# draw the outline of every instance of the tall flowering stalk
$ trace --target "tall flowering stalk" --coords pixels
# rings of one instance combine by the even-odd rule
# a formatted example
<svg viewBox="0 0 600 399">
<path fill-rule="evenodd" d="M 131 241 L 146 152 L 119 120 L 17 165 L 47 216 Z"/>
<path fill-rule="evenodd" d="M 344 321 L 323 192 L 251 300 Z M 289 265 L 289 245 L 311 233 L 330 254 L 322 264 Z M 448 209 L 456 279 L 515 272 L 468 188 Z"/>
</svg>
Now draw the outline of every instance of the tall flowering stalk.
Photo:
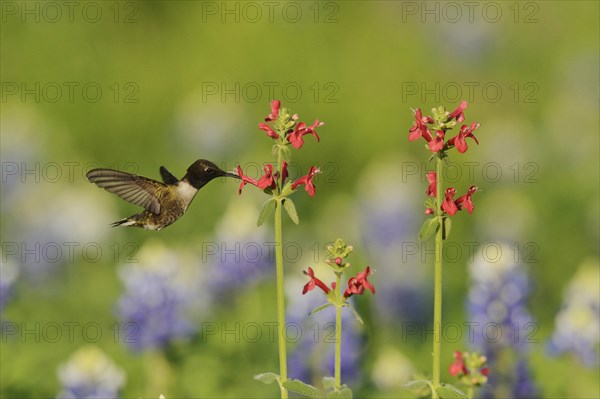
<svg viewBox="0 0 600 399">
<path fill-rule="evenodd" d="M 272 196 L 264 204 L 259 216 L 257 224 L 261 226 L 273 212 L 274 215 L 276 277 L 279 365 L 280 371 L 278 375 L 273 373 L 264 373 L 254 377 L 259 380 L 266 383 L 277 381 L 280 387 L 281 398 L 288 398 L 288 393 L 285 384 L 288 379 L 287 374 L 287 360 L 285 330 L 285 311 L 282 226 L 282 208 L 284 208 L 289 217 L 296 225 L 300 222 L 294 203 L 289 197 L 298 187 L 303 186 L 310 196 L 314 196 L 316 191 L 313 179 L 320 170 L 312 166 L 307 174 L 293 181 L 288 179 L 288 165 L 291 160 L 291 152 L 290 145 L 296 149 L 301 149 L 304 144 L 304 136 L 311 134 L 318 142 L 320 139 L 315 129 L 324 124 L 318 119 L 310 126 L 303 122 L 298 122 L 299 117 L 296 113 L 292 115 L 287 108 L 282 108 L 279 100 L 272 100 L 271 105 L 271 111 L 267 116 L 264 121 L 258 124 L 258 128 L 274 141 L 272 152 L 276 159 L 275 165 L 269 163 L 263 167 L 264 174 L 257 180 L 244 174 L 241 166 L 236 167 L 238 174 L 242 180 L 239 189 L 240 194 L 247 183 L 262 189 L 266 194 Z"/>
<path fill-rule="evenodd" d="M 342 330 L 342 310 L 345 306 L 350 309 L 358 321 L 362 323 L 360 316 L 348 301 L 352 295 L 362 295 L 367 289 L 375 295 L 375 288 L 368 278 L 372 273 L 370 266 L 366 266 L 365 270 L 348 279 L 346 288 L 342 290 L 342 278 L 351 264 L 344 260 L 352 251 L 354 247 L 347 245 L 342 239 L 337 239 L 333 245 L 328 246 L 329 257 L 325 261 L 333 270 L 336 278 L 336 282 L 331 282 L 330 287 L 316 276 L 312 268 L 308 268 L 304 273 L 310 280 L 305 284 L 302 291 L 303 295 L 318 287 L 327 297 L 327 303 L 318 307 L 310 313 L 313 314 L 332 306 L 335 307 L 336 314 L 335 321 L 335 344 L 334 367 L 334 377 L 324 377 L 323 382 L 327 397 L 335 397 L 352 398 L 352 392 L 349 387 L 341 383 Z M 293 380 L 293 391 L 312 397 L 325 397 L 315 387 L 297 380 Z"/>
<path fill-rule="evenodd" d="M 443 106 L 432 109 L 433 116 L 423 116 L 420 108 L 414 112 L 415 120 L 409 131 L 409 140 L 414 141 L 422 137 L 426 142 L 426 149 L 432 152 L 430 160 L 436 159 L 436 171 L 425 174 L 429 183 L 426 193 L 425 215 L 433 215 L 424 222 L 419 234 L 419 239 L 424 240 L 435 233 L 434 299 L 434 331 L 433 354 L 433 379 L 430 385 L 433 398 L 438 398 L 438 391 L 441 387 L 440 379 L 442 302 L 442 260 L 443 241 L 448 237 L 451 227 L 451 217 L 464 208 L 470 215 L 474 209 L 472 195 L 477 191 L 477 187 L 471 186 L 465 194 L 454 200 L 456 189 L 451 187 L 444 188 L 443 176 L 443 166 L 450 150 L 454 148 L 461 154 L 468 150 L 467 137 L 479 144 L 473 133 L 480 125 L 476 122 L 462 125 L 457 134 L 446 141 L 446 133 L 465 120 L 464 112 L 468 103 L 464 101 L 450 114 Z"/>
</svg>

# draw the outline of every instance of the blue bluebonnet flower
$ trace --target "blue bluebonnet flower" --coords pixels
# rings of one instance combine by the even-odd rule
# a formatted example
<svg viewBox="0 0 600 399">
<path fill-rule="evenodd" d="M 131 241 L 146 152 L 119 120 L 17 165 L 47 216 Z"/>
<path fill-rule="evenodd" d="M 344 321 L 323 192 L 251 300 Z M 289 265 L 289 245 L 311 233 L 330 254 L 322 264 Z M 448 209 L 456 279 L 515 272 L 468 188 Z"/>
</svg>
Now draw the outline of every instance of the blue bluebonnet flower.
<svg viewBox="0 0 600 399">
<path fill-rule="evenodd" d="M 482 388 L 482 396 L 491 398 L 508 396 L 522 398 L 532 398 L 540 396 L 531 377 L 527 361 L 527 354 L 531 343 L 535 341 L 535 336 L 531 335 L 537 328 L 532 317 L 527 308 L 527 300 L 531 287 L 529 278 L 525 267 L 514 260 L 514 253 L 509 246 L 504 244 L 491 243 L 485 245 L 475 256 L 474 262 L 470 264 L 471 285 L 467 307 L 472 325 L 472 345 L 487 357 L 490 370 L 489 383 Z M 495 250 L 488 250 L 493 245 Z"/>
<path fill-rule="evenodd" d="M 232 294 L 242 288 L 247 289 L 259 282 L 274 270 L 274 261 L 273 244 L 269 245 L 269 233 L 266 228 L 256 229 L 256 220 L 258 215 L 255 207 L 248 203 L 246 204 L 232 201 L 217 226 L 213 241 L 209 243 L 204 243 L 204 247 L 210 250 L 202 253 L 203 261 L 208 264 L 202 266 L 210 283 L 209 290 L 213 300 L 221 303 L 224 298 L 231 298 Z"/>
<path fill-rule="evenodd" d="M 61 391 L 56 397 L 60 399 L 108 399 L 117 398 L 119 391 L 125 382 L 125 373 L 108 357 L 99 349 L 94 346 L 86 346 L 79 349 L 71 356 L 67 362 L 59 366 L 57 374 L 61 384 Z"/>
<path fill-rule="evenodd" d="M 124 325 L 133 325 L 132 334 L 125 343 L 137 350 L 164 347 L 173 340 L 187 339 L 197 332 L 198 326 L 197 318 L 202 315 L 209 303 L 205 282 L 192 257 L 185 259 L 185 254 L 181 251 L 175 252 L 167 249 L 158 242 L 150 241 L 138 253 L 140 264 L 124 264 L 118 272 L 125 287 L 125 292 L 118 301 L 117 312 Z"/>
<path fill-rule="evenodd" d="M 2 320 L 3 311 L 8 301 L 12 296 L 14 291 L 14 285 L 18 277 L 19 271 L 17 264 L 13 261 L 9 259 L 4 260 L 4 255 L 0 250 L 0 255 L 2 258 L 0 265 L 0 323 Z"/>
<path fill-rule="evenodd" d="M 556 318 L 555 325 L 555 330 L 548 345 L 549 352 L 554 355 L 569 352 L 574 353 L 585 366 L 592 367 L 597 366 L 599 362 L 598 348 L 600 339 L 600 298 L 598 294 L 600 290 L 600 269 L 597 261 L 588 260 L 581 265 L 569 284 L 565 293 L 563 305 Z"/>
<path fill-rule="evenodd" d="M 424 323 L 431 319 L 431 284 L 427 277 L 428 268 L 422 266 L 425 243 L 419 242 L 414 232 L 420 219 L 415 218 L 413 210 L 421 200 L 425 187 L 418 176 L 413 178 L 415 184 L 390 184 L 390 182 L 402 182 L 407 180 L 402 178 L 403 165 L 395 161 L 379 161 L 368 165 L 360 179 L 358 187 L 359 196 L 358 201 L 362 238 L 367 258 L 378 270 L 377 296 L 373 298 L 372 305 L 375 313 L 387 323 L 398 324 L 407 322 Z"/>
<path fill-rule="evenodd" d="M 309 316 L 311 311 L 325 302 L 326 298 L 319 292 L 301 296 L 302 286 L 306 281 L 302 279 L 301 283 L 292 282 L 285 288 L 288 295 L 286 320 L 288 325 L 288 336 L 295 344 L 288 356 L 289 377 L 320 386 L 322 377 L 334 375 L 335 335 L 335 307 L 330 307 Z M 361 373 L 360 366 L 362 356 L 364 339 L 361 326 L 349 309 L 343 309 L 342 316 L 341 382 L 353 388 L 360 384 Z M 321 275 L 331 272 L 330 268 L 323 267 Z M 300 335 L 294 333 L 300 330 Z"/>
<path fill-rule="evenodd" d="M 0 154 L 3 164 L 3 180 L 0 192 L 0 210 L 2 214 L 2 241 L 10 245 L 15 254 L 4 254 L 17 263 L 25 280 L 31 282 L 44 282 L 55 274 L 56 267 L 73 260 L 71 250 L 80 259 L 83 245 L 94 243 L 106 237 L 109 231 L 106 227 L 111 214 L 108 201 L 89 191 L 73 185 L 60 183 L 84 182 L 82 167 L 74 163 L 47 162 L 44 158 L 43 148 L 48 136 L 46 123 L 29 108 L 18 108 L 11 109 L 3 123 L 2 144 Z"/>
</svg>

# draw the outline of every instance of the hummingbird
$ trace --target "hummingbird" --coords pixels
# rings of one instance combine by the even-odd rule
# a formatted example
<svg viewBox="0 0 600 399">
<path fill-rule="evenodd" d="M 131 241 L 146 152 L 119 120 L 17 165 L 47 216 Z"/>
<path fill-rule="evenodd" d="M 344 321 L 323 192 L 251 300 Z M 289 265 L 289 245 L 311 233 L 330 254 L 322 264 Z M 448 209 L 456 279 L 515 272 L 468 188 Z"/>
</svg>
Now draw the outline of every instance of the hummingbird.
<svg viewBox="0 0 600 399">
<path fill-rule="evenodd" d="M 185 212 L 199 190 L 213 179 L 221 177 L 231 177 L 241 179 L 237 174 L 221 170 L 218 166 L 207 160 L 201 159 L 196 161 L 187 169 L 187 173 L 179 180 L 163 166 L 160 167 L 160 172 L 163 182 L 117 170 L 103 168 L 90 170 L 86 175 L 89 181 L 133 204 L 143 207 L 144 211 L 114 222 L 111 226 L 131 226 L 158 231 L 179 219 Z"/>
</svg>

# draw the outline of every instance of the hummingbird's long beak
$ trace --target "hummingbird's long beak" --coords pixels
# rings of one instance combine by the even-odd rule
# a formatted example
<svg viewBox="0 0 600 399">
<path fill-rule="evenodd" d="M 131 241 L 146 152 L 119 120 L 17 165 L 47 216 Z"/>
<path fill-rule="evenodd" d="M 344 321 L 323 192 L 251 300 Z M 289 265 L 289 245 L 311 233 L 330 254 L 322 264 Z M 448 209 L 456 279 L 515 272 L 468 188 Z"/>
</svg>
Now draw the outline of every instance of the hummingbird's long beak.
<svg viewBox="0 0 600 399">
<path fill-rule="evenodd" d="M 237 173 L 237 171 L 233 170 L 231 171 L 226 171 L 224 175 L 226 177 L 230 177 L 238 179 L 242 179 L 241 178 Z"/>
</svg>

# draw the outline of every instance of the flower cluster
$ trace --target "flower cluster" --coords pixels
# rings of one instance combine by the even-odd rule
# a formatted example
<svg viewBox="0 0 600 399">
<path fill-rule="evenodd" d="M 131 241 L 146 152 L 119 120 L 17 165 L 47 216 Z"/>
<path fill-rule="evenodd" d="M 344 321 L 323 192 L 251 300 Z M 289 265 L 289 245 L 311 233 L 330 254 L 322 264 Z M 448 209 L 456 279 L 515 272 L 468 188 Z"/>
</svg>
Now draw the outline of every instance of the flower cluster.
<svg viewBox="0 0 600 399">
<path fill-rule="evenodd" d="M 449 367 L 449 372 L 452 376 L 457 377 L 462 384 L 470 387 L 481 386 L 487 382 L 489 373 L 489 369 L 487 366 L 487 359 L 486 357 L 475 352 L 472 353 L 466 352 L 455 351 L 453 355 L 455 359 L 453 363 Z"/>
<path fill-rule="evenodd" d="M 318 142 L 320 139 L 315 129 L 325 123 L 317 119 L 309 126 L 303 122 L 297 122 L 299 118 L 297 114 L 291 115 L 286 108 L 281 108 L 281 104 L 280 100 L 272 100 L 270 104 L 271 108 L 269 115 L 265 118 L 265 122 L 269 122 L 272 124 L 264 123 L 259 123 L 259 129 L 265 131 L 269 137 L 276 141 L 280 145 L 284 145 L 291 143 L 294 148 L 299 149 L 303 146 L 304 142 L 303 137 L 308 134 L 313 135 Z"/>
<path fill-rule="evenodd" d="M 346 245 L 343 240 L 339 239 L 332 245 L 328 246 L 328 250 L 331 256 L 324 261 L 331 266 L 338 277 L 350 266 L 350 263 L 344 262 L 344 258 L 346 258 L 354 247 Z M 368 280 L 368 276 L 372 274 L 370 266 L 367 266 L 365 270 L 356 274 L 356 276 L 352 277 L 348 280 L 347 286 L 343 293 L 344 300 L 354 295 L 362 295 L 366 288 L 375 295 L 375 287 Z M 331 289 L 321 280 L 315 276 L 313 269 L 310 266 L 307 271 L 302 272 L 311 279 L 304 285 L 302 293 L 303 295 L 317 287 L 330 297 L 330 301 L 335 302 L 339 295 L 336 295 L 338 287 L 335 282 L 330 283 Z"/>
<path fill-rule="evenodd" d="M 195 319 L 203 309 L 197 305 L 207 303 L 206 298 L 198 297 L 205 292 L 198 289 L 201 275 L 197 270 L 183 261 L 183 255 L 169 249 L 157 242 L 149 242 L 139 250 L 140 263 L 123 264 L 118 271 L 125 289 L 116 306 L 117 316 L 125 326 L 132 326 L 127 339 L 122 341 L 128 346 L 137 351 L 166 348 L 173 341 L 190 339 L 198 331 L 198 324 Z"/>
<path fill-rule="evenodd" d="M 465 120 L 464 111 L 467 107 L 467 101 L 462 101 L 458 107 L 451 113 L 441 106 L 432 109 L 432 116 L 423 116 L 420 108 L 415 111 L 415 120 L 409 131 L 408 137 L 411 142 L 421 137 L 425 139 L 428 149 L 433 153 L 430 159 L 436 158 L 436 171 L 427 172 L 426 176 L 429 183 L 426 192 L 427 198 L 425 202 L 425 214 L 433 216 L 425 221 L 419 234 L 420 239 L 424 240 L 435 232 L 440 232 L 442 241 L 447 239 L 451 226 L 451 221 L 449 217 L 455 215 L 459 210 L 466 209 L 469 214 L 473 213 L 474 207 L 472 196 L 479 189 L 475 186 L 470 186 L 467 193 L 455 199 L 456 191 L 454 187 L 443 188 L 443 161 L 448 156 L 447 151 L 455 147 L 459 153 L 465 153 L 468 148 L 466 139 L 471 138 L 478 144 L 477 138 L 473 135 L 473 131 L 480 127 L 479 123 L 474 122 L 469 126 L 465 124 L 461 126 L 459 133 L 446 141 L 446 132 Z M 435 130 L 435 135 L 431 133 Z"/>
<path fill-rule="evenodd" d="M 288 176 L 288 164 L 291 155 L 289 147 L 290 143 L 294 148 L 299 149 L 304 145 L 304 135 L 312 134 L 318 142 L 320 139 L 315 129 L 325 124 L 318 119 L 310 126 L 303 122 L 298 122 L 298 114 L 291 115 L 287 108 L 282 108 L 280 100 L 274 100 L 270 103 L 271 111 L 265 118 L 265 122 L 258 123 L 258 128 L 266 132 L 267 136 L 274 140 L 273 152 L 281 160 L 280 171 L 274 171 L 274 164 L 266 164 L 263 170 L 264 174 L 257 180 L 244 174 L 241 167 L 237 166 L 237 172 L 241 179 L 239 190 L 240 195 L 245 184 L 251 184 L 265 191 L 269 194 L 273 193 L 285 196 L 290 194 L 299 186 L 303 185 L 310 196 L 314 196 L 316 191 L 313 179 L 320 170 L 312 165 L 307 174 L 286 185 L 285 183 Z"/>
<path fill-rule="evenodd" d="M 369 265 L 364 271 L 357 273 L 357 275 L 349 279 L 347 286 L 343 294 L 344 298 L 348 298 L 355 294 L 362 295 L 364 292 L 365 288 L 369 290 L 375 295 L 375 287 L 366 278 L 372 273 Z M 315 276 L 313 269 L 310 266 L 307 271 L 302 272 L 310 278 L 309 282 L 304 285 L 302 294 L 305 294 L 318 286 L 325 294 L 329 294 L 332 290 L 336 289 L 336 282 L 331 282 L 331 290 L 327 286 L 324 282 Z"/>
<path fill-rule="evenodd" d="M 465 195 L 463 195 L 456 199 L 453 198 L 456 194 L 456 189 L 452 187 L 446 188 L 444 195 L 444 199 L 441 205 L 441 210 L 451 217 L 459 211 L 465 208 L 470 215 L 474 211 L 474 205 L 472 200 L 472 196 L 479 188 L 475 186 L 471 186 Z M 436 172 L 428 172 L 427 177 L 429 184 L 425 194 L 434 198 L 435 198 L 437 194 L 436 183 L 437 185 Z M 435 212 L 433 208 L 429 207 L 425 210 L 425 214 L 434 214 Z"/>
<path fill-rule="evenodd" d="M 273 173 L 273 164 L 268 164 L 263 168 L 264 174 L 257 180 L 250 177 L 244 174 L 240 166 L 237 167 L 237 172 L 241 179 L 239 190 L 239 194 L 241 194 L 242 190 L 247 183 L 251 184 L 263 190 L 267 190 L 270 192 L 278 188 L 280 192 L 291 192 L 301 185 L 305 185 L 303 186 L 310 196 L 314 196 L 316 192 L 316 188 L 313 179 L 320 170 L 312 166 L 309 171 L 308 174 L 297 179 L 287 187 L 285 186 L 285 182 L 288 176 L 287 166 L 288 167 L 287 161 L 283 160 L 282 163 L 281 179 L 279 179 L 279 172 Z"/>
<path fill-rule="evenodd" d="M 532 339 L 528 338 L 528 334 L 535 330 L 536 323 L 528 309 L 528 299 L 532 286 L 526 267 L 522 264 L 516 262 L 510 251 L 508 243 L 500 243 L 498 249 L 499 257 L 491 261 L 486 256 L 483 250 L 478 251 L 469 267 L 471 281 L 468 295 L 467 306 L 469 321 L 474 325 L 472 346 L 486 356 L 488 363 L 493 371 L 488 383 L 482 389 L 482 397 L 500 397 L 535 398 L 540 397 L 538 389 L 533 381 L 529 366 L 528 354 L 531 348 Z M 491 339 L 485 329 L 492 324 L 499 332 L 496 339 Z"/>
<path fill-rule="evenodd" d="M 572 353 L 586 366 L 591 368 L 597 367 L 600 362 L 599 350 L 600 334 L 600 299 L 598 295 L 598 281 L 600 281 L 600 272 L 598 261 L 593 259 L 588 259 L 583 262 L 574 276 L 567 286 L 562 306 L 556 317 L 555 324 L 555 329 L 548 344 L 548 350 L 551 355 L 558 355 L 564 353 Z"/>
<path fill-rule="evenodd" d="M 458 134 L 445 142 L 446 131 L 453 128 L 458 123 L 463 122 L 465 118 L 464 111 L 467 107 L 467 102 L 463 101 L 452 113 L 448 113 L 445 109 L 441 107 L 432 110 L 434 117 L 428 116 L 422 116 L 421 108 L 415 111 L 415 121 L 409 131 L 409 140 L 414 141 L 422 137 L 426 140 L 429 150 L 434 153 L 443 152 L 454 147 L 461 153 L 467 152 L 468 147 L 466 138 L 471 138 L 478 144 L 477 138 L 472 134 L 481 124 L 473 121 L 470 126 L 465 124 L 462 125 Z M 435 137 L 432 133 L 431 130 L 435 130 Z"/>
<path fill-rule="evenodd" d="M 119 392 L 125 383 L 126 379 L 124 371 L 117 365 L 103 352 L 95 346 L 84 346 L 79 349 L 71 356 L 67 362 L 60 365 L 57 372 L 61 385 L 61 391 L 56 397 L 60 399 L 67 399 L 82 398 L 86 399 L 99 398 L 115 398 L 119 397 Z"/>
</svg>

